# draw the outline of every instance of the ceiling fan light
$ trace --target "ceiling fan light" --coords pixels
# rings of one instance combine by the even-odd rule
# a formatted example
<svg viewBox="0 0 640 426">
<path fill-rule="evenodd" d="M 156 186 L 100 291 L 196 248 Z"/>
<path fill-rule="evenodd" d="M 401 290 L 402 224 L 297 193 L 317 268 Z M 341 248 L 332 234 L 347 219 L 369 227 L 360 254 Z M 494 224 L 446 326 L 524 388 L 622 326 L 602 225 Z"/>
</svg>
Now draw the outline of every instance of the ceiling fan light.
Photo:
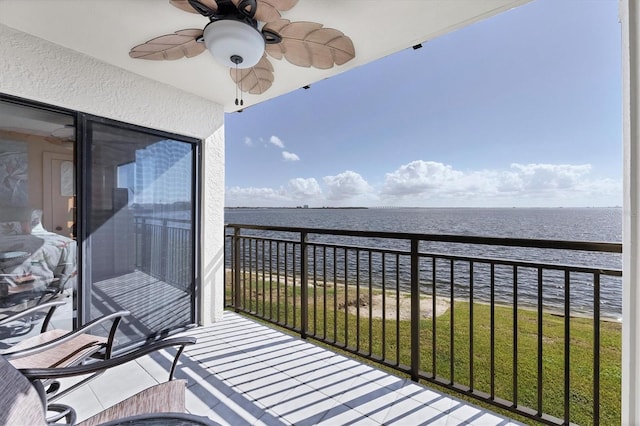
<svg viewBox="0 0 640 426">
<path fill-rule="evenodd" d="M 203 35 L 205 45 L 216 61 L 228 67 L 244 69 L 255 66 L 263 56 L 265 49 L 265 42 L 261 33 L 255 28 L 243 22 L 228 19 L 224 19 L 210 22 L 205 28 Z"/>
<path fill-rule="evenodd" d="M 70 124 L 66 124 L 62 127 L 58 128 L 51 132 L 51 136 L 58 138 L 67 140 L 71 140 L 75 139 L 75 129 L 74 125 Z"/>
</svg>

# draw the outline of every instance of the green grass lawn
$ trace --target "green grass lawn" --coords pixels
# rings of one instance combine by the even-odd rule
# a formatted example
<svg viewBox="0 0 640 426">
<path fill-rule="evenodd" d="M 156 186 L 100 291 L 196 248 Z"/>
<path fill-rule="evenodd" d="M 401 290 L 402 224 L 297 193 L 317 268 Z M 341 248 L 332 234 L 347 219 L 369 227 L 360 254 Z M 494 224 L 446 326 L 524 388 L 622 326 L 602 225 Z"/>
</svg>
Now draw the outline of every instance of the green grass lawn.
<svg viewBox="0 0 640 426">
<path fill-rule="evenodd" d="M 492 379 L 495 397 L 514 402 L 514 310 L 509 306 L 496 306 L 494 310 L 494 341 L 491 345 L 491 310 L 490 305 L 457 300 L 451 309 L 436 319 L 435 324 L 431 318 L 422 318 L 420 325 L 420 371 L 432 375 L 435 356 L 435 372 L 438 376 L 486 393 L 491 393 Z M 333 309 L 354 300 L 365 300 L 362 310 L 367 310 L 368 291 L 349 287 L 317 286 L 309 292 L 310 304 L 315 300 L 315 309 L 310 308 L 308 315 L 308 335 L 354 349 L 364 354 L 382 357 L 388 364 L 411 365 L 411 336 L 410 321 L 359 317 L 342 309 Z M 569 358 L 570 362 L 570 422 L 586 425 L 593 424 L 594 323 L 592 319 L 575 317 L 570 320 Z M 542 411 L 555 417 L 564 418 L 565 380 L 565 318 L 545 312 L 542 318 Z M 602 321 L 600 325 L 600 424 L 620 424 L 621 372 L 621 324 Z M 518 309 L 517 314 L 517 404 L 537 409 L 538 401 L 538 313 L 532 310 Z M 242 301 L 245 310 L 279 321 L 290 328 L 300 329 L 301 321 L 301 307 L 300 289 L 291 284 L 269 287 L 269 283 L 259 280 L 243 293 Z M 491 373 L 491 347 L 494 351 L 493 377 Z M 473 337 L 473 359 L 470 355 L 471 337 Z M 473 362 L 473 377 L 471 373 L 471 358 Z M 469 321 L 473 310 L 473 324 Z M 434 339 L 436 350 L 432 351 Z"/>
</svg>

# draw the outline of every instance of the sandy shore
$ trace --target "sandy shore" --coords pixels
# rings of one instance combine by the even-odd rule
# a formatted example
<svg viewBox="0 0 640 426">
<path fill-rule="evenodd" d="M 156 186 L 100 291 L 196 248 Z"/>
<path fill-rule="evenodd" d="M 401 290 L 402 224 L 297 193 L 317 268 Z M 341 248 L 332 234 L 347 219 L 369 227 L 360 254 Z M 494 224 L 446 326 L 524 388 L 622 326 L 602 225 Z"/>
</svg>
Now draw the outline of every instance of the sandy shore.
<svg viewBox="0 0 640 426">
<path fill-rule="evenodd" d="M 370 311 L 373 318 L 383 319 L 383 294 L 373 294 L 371 300 L 371 310 L 369 307 L 369 300 L 368 296 L 361 297 L 358 304 L 355 300 L 350 300 L 347 307 L 350 313 L 356 315 L 358 310 L 357 305 L 359 305 L 360 317 L 368 318 Z M 384 298 L 384 316 L 388 319 L 396 319 L 396 313 L 398 306 L 398 301 L 395 294 L 391 294 L 387 293 Z M 399 306 L 400 311 L 399 320 L 409 320 L 411 311 L 411 299 L 409 294 L 400 293 Z M 420 310 L 422 318 L 431 318 L 433 315 L 433 305 L 431 296 L 422 296 L 420 302 Z M 440 316 L 449 310 L 449 303 L 447 300 L 436 298 L 436 316 Z M 343 303 L 338 307 L 343 311 L 344 305 Z"/>
</svg>

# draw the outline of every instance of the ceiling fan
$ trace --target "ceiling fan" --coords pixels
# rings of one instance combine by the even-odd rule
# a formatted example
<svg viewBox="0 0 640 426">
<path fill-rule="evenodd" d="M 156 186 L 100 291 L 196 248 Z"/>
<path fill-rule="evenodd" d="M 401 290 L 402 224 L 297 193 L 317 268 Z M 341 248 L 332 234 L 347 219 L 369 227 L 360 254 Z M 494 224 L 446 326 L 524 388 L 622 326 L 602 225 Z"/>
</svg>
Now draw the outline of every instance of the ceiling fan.
<svg viewBox="0 0 640 426">
<path fill-rule="evenodd" d="M 153 60 L 176 60 L 184 57 L 191 58 L 208 49 L 218 62 L 230 68 L 230 75 L 240 91 L 260 95 L 270 88 L 274 80 L 274 70 L 268 56 L 279 60 L 283 58 L 297 66 L 325 69 L 344 64 L 355 57 L 355 49 L 350 38 L 338 30 L 313 22 L 293 22 L 282 18 L 280 12 L 289 10 L 297 4 L 298 0 L 169 0 L 172 5 L 186 12 L 197 13 L 209 18 L 210 22 L 202 29 L 184 29 L 171 34 L 160 36 L 132 48 L 129 54 L 131 58 Z"/>
</svg>

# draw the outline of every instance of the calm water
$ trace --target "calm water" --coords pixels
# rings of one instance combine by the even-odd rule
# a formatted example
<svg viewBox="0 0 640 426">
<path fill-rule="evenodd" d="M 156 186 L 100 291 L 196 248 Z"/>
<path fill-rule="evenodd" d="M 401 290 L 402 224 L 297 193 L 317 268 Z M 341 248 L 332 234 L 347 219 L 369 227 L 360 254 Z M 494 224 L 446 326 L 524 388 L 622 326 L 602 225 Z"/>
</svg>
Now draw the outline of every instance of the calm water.
<svg viewBox="0 0 640 426">
<path fill-rule="evenodd" d="M 225 223 L 356 230 L 499 237 L 547 239 L 577 241 L 622 242 L 622 208 L 616 208 L 440 208 L 412 208 L 408 209 L 226 209 L 225 214 Z M 510 258 L 522 260 L 621 269 L 621 255 L 570 251 L 509 248 L 439 243 L 430 243 L 428 247 L 421 245 L 421 251 L 487 257 Z M 621 279 L 605 277 L 602 283 L 602 312 L 604 316 L 617 319 L 621 317 Z M 592 286 L 588 277 L 571 277 L 578 284 L 572 287 L 572 305 L 577 312 L 588 314 L 592 308 Z M 553 307 L 562 306 L 564 295 L 562 289 L 561 277 L 549 277 L 550 289 L 545 288 L 545 303 Z M 527 286 L 525 281 L 520 289 L 526 302 L 533 304 L 537 290 L 534 285 Z M 497 290 L 498 299 L 508 303 L 513 297 L 507 288 Z M 509 281 L 510 269 L 496 270 L 498 282 L 502 279 Z M 481 299 L 487 297 L 480 284 L 475 295 Z M 462 286 L 455 294 L 463 297 L 467 290 Z M 406 243 L 398 243 L 393 248 L 406 249 Z M 333 237 L 333 242 L 346 243 L 354 242 L 347 239 L 338 241 Z M 367 244 L 358 241 L 359 245 L 373 245 L 381 242 L 371 241 Z"/>
</svg>

